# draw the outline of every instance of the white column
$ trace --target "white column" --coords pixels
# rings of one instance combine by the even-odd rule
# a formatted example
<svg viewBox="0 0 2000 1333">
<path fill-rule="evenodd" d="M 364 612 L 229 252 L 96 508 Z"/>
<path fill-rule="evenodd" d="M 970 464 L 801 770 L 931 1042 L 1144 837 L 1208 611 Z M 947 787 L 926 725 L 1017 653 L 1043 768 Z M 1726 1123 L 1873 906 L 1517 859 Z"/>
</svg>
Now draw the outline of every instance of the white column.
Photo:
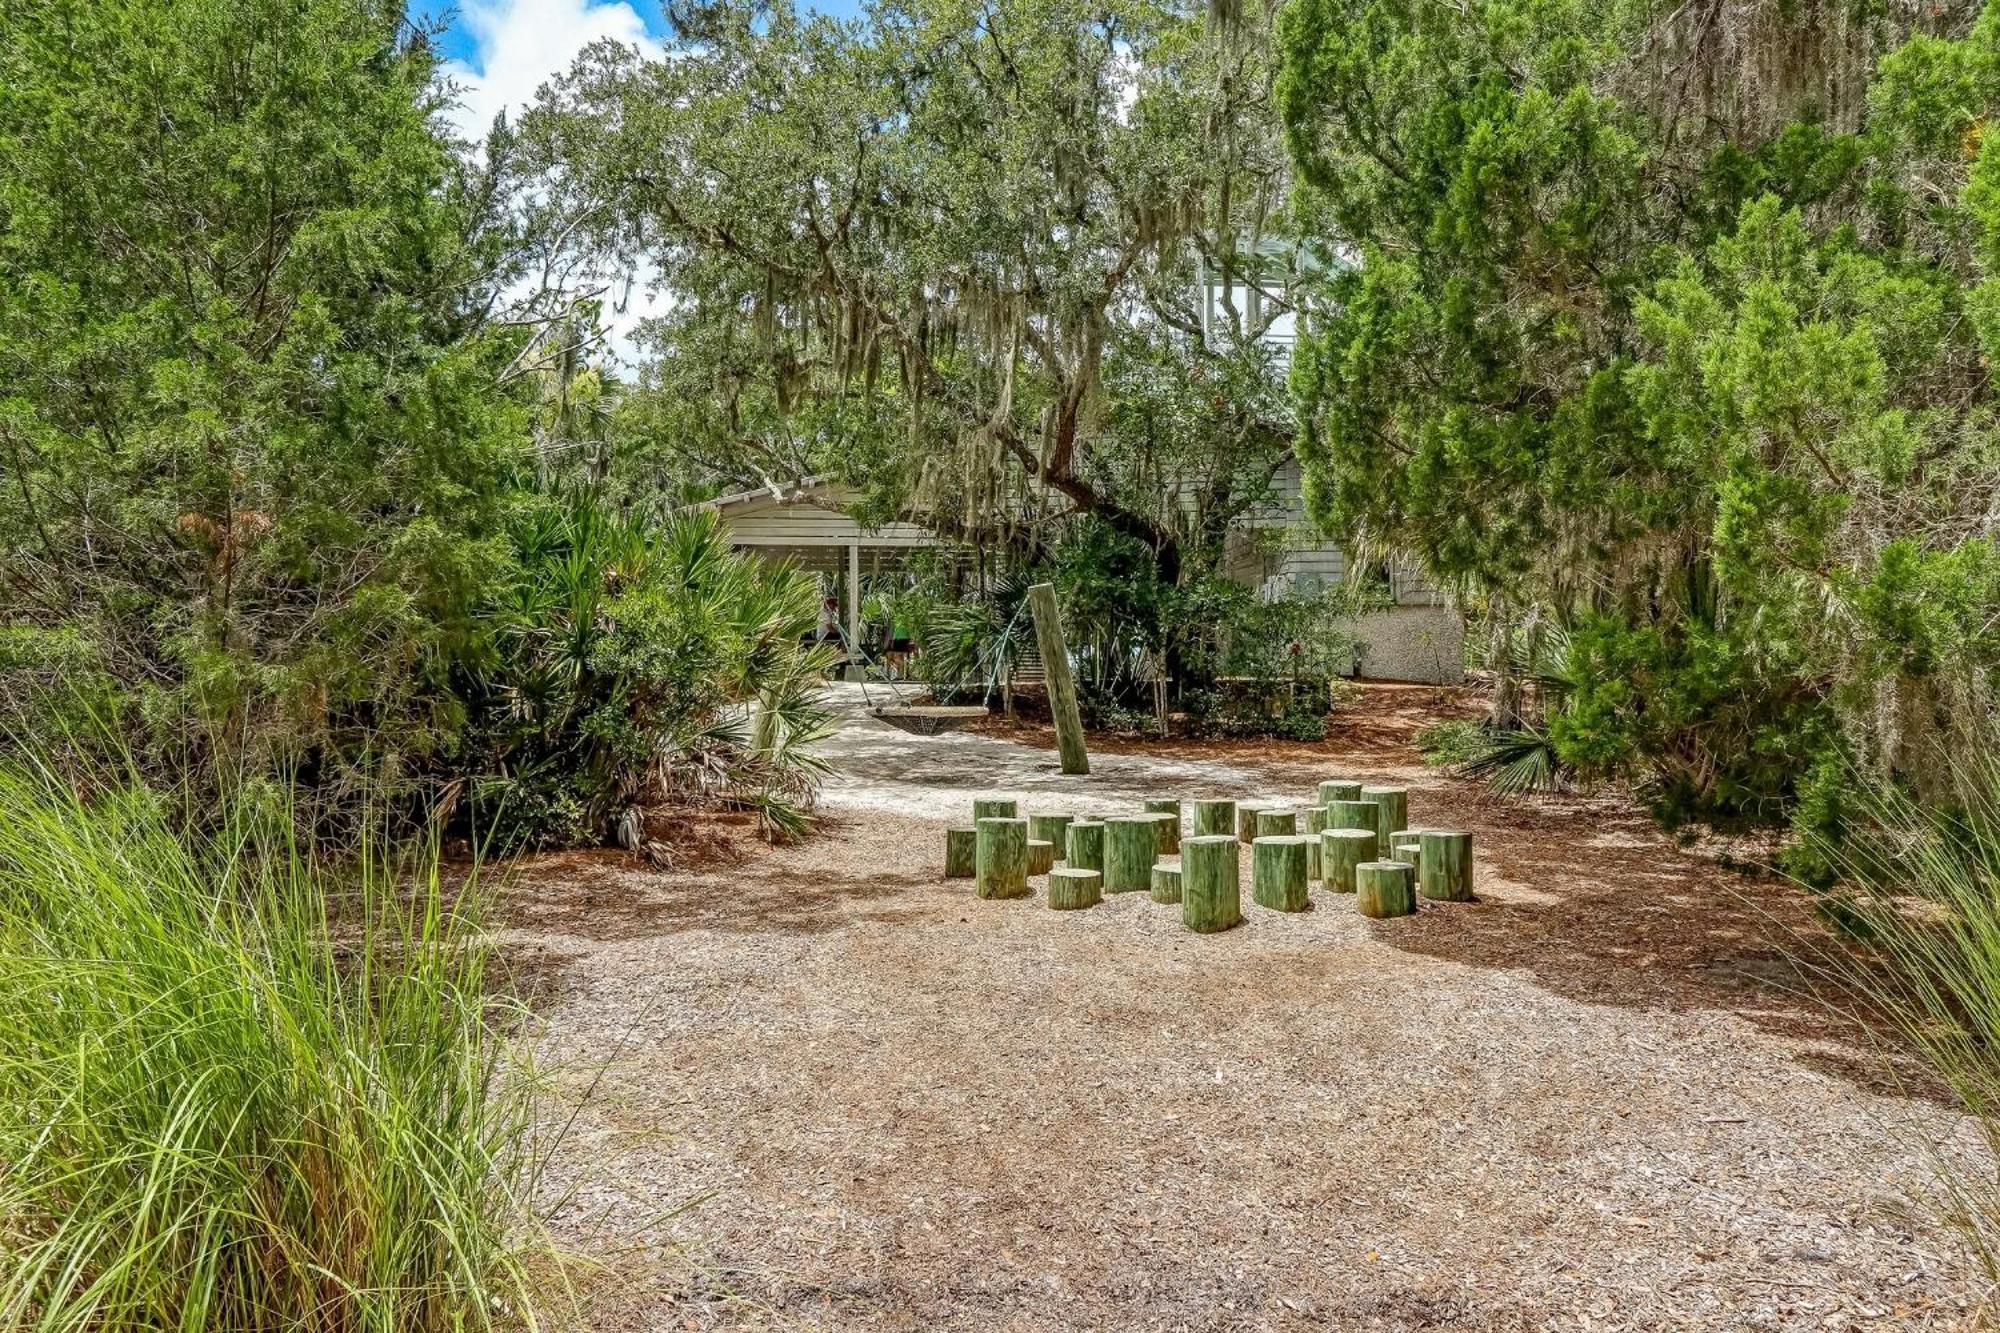
<svg viewBox="0 0 2000 1333">
<path fill-rule="evenodd" d="M 859 544 L 851 542 L 848 546 L 847 575 L 847 615 L 850 650 L 854 655 L 852 669 L 859 673 L 862 628 L 861 624 L 860 569 Z"/>
</svg>

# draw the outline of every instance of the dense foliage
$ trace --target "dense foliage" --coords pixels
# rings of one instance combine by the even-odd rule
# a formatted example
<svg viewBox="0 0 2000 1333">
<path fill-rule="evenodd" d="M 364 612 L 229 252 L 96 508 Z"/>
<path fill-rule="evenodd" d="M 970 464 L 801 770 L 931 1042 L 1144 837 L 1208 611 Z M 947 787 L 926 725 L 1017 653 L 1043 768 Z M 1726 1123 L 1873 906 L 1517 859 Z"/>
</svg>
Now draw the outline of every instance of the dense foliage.
<svg viewBox="0 0 2000 1333">
<path fill-rule="evenodd" d="M 54 774 L 0 769 L 0 1149 L 9 1165 L 0 1185 L 0 1323 L 56 1333 L 151 1333 L 158 1330 L 436 1331 L 518 1327 L 546 1255 L 527 1212 L 536 1158 L 537 1084 L 504 1031 L 513 1006 L 490 991 L 493 938 L 479 923 L 476 885 L 443 887 L 434 858 L 367 859 L 353 872 L 330 872 L 291 841 L 282 803 L 234 799 L 215 811 L 216 835 L 189 838 L 170 805 L 148 790 L 119 788 L 82 801 Z"/>
<path fill-rule="evenodd" d="M 368 802 L 468 791 L 457 812 L 503 844 L 645 839 L 634 809 L 670 794 L 720 796 L 757 807 L 773 831 L 795 830 L 812 792 L 810 683 L 820 662 L 798 644 L 813 598 L 794 576 L 755 569 L 706 528 L 611 513 L 604 498 L 605 386 L 580 354 L 595 306 L 509 291 L 535 247 L 504 132 L 473 155 L 442 131 L 440 71 L 426 39 L 391 0 L 61 0 L 0 9 L 0 493 L 0 728 L 44 751 L 106 741 L 150 774 L 207 792 L 277 772 L 301 783 L 313 821 L 343 829 Z"/>
<path fill-rule="evenodd" d="M 647 260 L 679 300 L 645 332 L 653 359 L 615 411 L 610 489 L 754 485 L 826 473 L 864 488 L 869 517 L 909 514 L 987 559 L 1062 570 L 1095 690 L 1123 696 L 1144 673 L 1198 681 L 1230 529 L 1266 498 L 1292 447 L 1280 365 L 1264 336 L 1288 311 L 1300 263 L 1278 238 L 1288 175 L 1270 104 L 1269 13 L 1253 9 L 1215 23 L 1194 7 L 1017 0 L 982 5 L 886 0 L 846 25 L 779 4 L 732 2 L 676 9 L 677 32 L 663 60 L 607 44 L 592 48 L 522 124 L 523 140 L 545 169 L 548 207 L 574 218 L 578 241 Z M 1226 299 L 1205 322 L 1202 274 L 1218 282 Z"/>
<path fill-rule="evenodd" d="M 1301 213 L 1351 246 L 1352 263 L 1325 284 L 1295 368 L 1310 497 L 1317 515 L 1344 538 L 1408 550 L 1502 621 L 1547 614 L 1567 629 L 1571 689 L 1547 724 L 1557 755 L 1583 772 L 1640 777 L 1665 819 L 1770 819 L 1849 750 L 1925 786 L 1971 745 L 2000 681 L 1994 396 L 1988 375 L 1995 154 L 1980 131 L 1995 105 L 1996 18 L 1927 9 L 1937 34 L 1911 35 L 1897 11 L 1758 5 L 1723 15 L 1646 5 L 1488 2 L 1453 8 L 1386 0 L 1296 0 L 1283 17 L 1282 118 L 1302 178 Z"/>
<path fill-rule="evenodd" d="M 403 25 L 400 5 L 347 0 L 192 2 L 62 0 L 6 7 L 0 66 L 0 453 L 6 472 L 0 528 L 6 618 L 0 650 L 9 703 L 34 707 L 34 685 L 97 681 L 92 705 L 118 714 L 159 753 L 318 764 L 370 773 L 447 748 L 459 721 L 440 680 L 479 633 L 474 617 L 486 570 L 505 559 L 503 526 L 524 435 L 523 398 L 501 383 L 520 340 L 488 325 L 496 242 L 477 187 L 431 123 L 438 99 L 432 58 Z"/>
<path fill-rule="evenodd" d="M 612 829 L 634 849 L 651 847 L 637 811 L 662 799 L 720 796 L 757 809 L 773 834 L 797 834 L 821 769 L 808 748 L 825 730 L 817 693 L 831 654 L 803 643 L 815 624 L 817 584 L 786 566 L 767 565 L 733 552 L 711 514 L 698 513 L 662 523 L 640 516 L 614 516 L 586 498 L 528 513 L 514 528 L 514 560 L 490 607 L 494 660 L 460 685 L 471 711 L 465 768 L 474 775 L 472 802 L 479 826 L 498 826 L 508 839 L 559 845 L 596 840 Z"/>
</svg>

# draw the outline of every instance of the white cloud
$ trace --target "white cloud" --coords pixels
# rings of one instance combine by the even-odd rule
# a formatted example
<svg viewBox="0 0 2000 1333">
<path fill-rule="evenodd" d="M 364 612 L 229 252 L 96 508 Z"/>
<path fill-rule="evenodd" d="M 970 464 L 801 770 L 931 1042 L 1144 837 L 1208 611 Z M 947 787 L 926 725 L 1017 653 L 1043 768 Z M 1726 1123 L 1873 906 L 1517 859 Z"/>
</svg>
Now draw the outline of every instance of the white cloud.
<svg viewBox="0 0 2000 1333">
<path fill-rule="evenodd" d="M 472 59 L 446 61 L 445 72 L 456 88 L 458 101 L 450 113 L 454 126 L 470 140 L 481 140 L 501 110 L 516 118 L 548 79 L 568 68 L 582 48 L 605 38 L 636 48 L 647 58 L 663 58 L 666 49 L 627 0 L 460 0 L 459 23 L 475 44 Z M 649 264 L 639 276 L 625 311 L 605 310 L 611 331 L 609 355 L 629 367 L 637 362 L 631 336 L 639 320 L 670 308 L 671 299 L 648 290 L 655 271 Z M 622 294 L 622 288 L 606 294 L 610 299 Z"/>
<path fill-rule="evenodd" d="M 463 0 L 458 21 L 475 44 L 474 60 L 446 62 L 446 72 L 459 88 L 460 101 L 453 120 L 469 138 L 481 139 L 501 110 L 514 114 L 533 100 L 541 84 L 566 68 L 586 45 L 606 38 L 637 48 L 648 57 L 659 58 L 665 49 L 628 0 Z"/>
</svg>

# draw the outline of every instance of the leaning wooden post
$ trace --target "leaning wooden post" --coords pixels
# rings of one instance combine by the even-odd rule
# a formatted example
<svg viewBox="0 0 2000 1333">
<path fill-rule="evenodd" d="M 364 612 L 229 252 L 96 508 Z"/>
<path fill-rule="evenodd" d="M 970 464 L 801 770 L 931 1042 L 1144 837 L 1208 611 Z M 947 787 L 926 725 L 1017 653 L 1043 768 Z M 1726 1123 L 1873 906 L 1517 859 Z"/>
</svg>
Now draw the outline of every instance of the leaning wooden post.
<svg viewBox="0 0 2000 1333">
<path fill-rule="evenodd" d="M 1411 868 L 1401 861 L 1368 861 L 1356 867 L 1356 909 L 1362 915 L 1375 918 L 1383 918 L 1412 914 L 1415 910 L 1415 897 L 1412 889 Z"/>
<path fill-rule="evenodd" d="M 1174 904 L 1182 900 L 1181 869 L 1178 864 L 1158 863 L 1151 870 L 1151 887 L 1149 896 L 1153 902 Z"/>
<path fill-rule="evenodd" d="M 1095 870 L 1066 867 L 1050 871 L 1048 879 L 1048 907 L 1058 910 L 1072 910 L 1090 907 L 1101 901 L 1101 874 Z"/>
<path fill-rule="evenodd" d="M 1239 880 L 1239 844 L 1235 838 L 1221 835 L 1201 835 L 1184 840 L 1182 852 L 1182 921 L 1187 929 L 1200 933 L 1210 933 L 1229 929 L 1242 922 Z"/>
<path fill-rule="evenodd" d="M 1193 835 L 1214 835 L 1233 834 L 1236 826 L 1236 804 L 1234 800 L 1220 799 L 1200 799 L 1193 803 L 1191 831 Z"/>
<path fill-rule="evenodd" d="M 1376 859 L 1377 845 L 1374 832 L 1370 829 L 1332 828 L 1321 833 L 1323 879 L 1327 890 L 1348 894 L 1356 890 L 1355 870 L 1358 864 Z"/>
<path fill-rule="evenodd" d="M 1378 821 L 1376 827 L 1379 845 L 1385 848 L 1389 846 L 1392 834 L 1407 826 L 1407 788 L 1390 786 L 1371 786 L 1362 788 L 1361 800 L 1375 802 L 1378 808 Z"/>
<path fill-rule="evenodd" d="M 1104 823 L 1104 890 L 1107 894 L 1149 890 L 1150 872 L 1159 855 L 1158 817 L 1154 816 L 1108 818 Z"/>
<path fill-rule="evenodd" d="M 1468 832 L 1445 830 L 1426 830 L 1419 837 L 1423 896 L 1434 900 L 1455 901 L 1472 901 L 1472 835 Z"/>
<path fill-rule="evenodd" d="M 1104 839 L 1104 824 L 1098 821 L 1074 820 L 1066 827 L 1064 863 L 1072 868 L 1101 871 L 1103 867 Z"/>
<path fill-rule="evenodd" d="M 1174 855 L 1178 854 L 1181 835 L 1182 803 L 1177 799 L 1145 800 L 1143 807 L 1146 812 L 1170 815 L 1172 820 L 1165 825 L 1166 835 L 1162 841 L 1163 854 Z"/>
<path fill-rule="evenodd" d="M 1028 856 L 1026 820 L 990 817 L 977 821 L 975 884 L 977 896 L 984 898 L 1011 898 L 1028 896 L 1030 892 L 1027 882 Z"/>
<path fill-rule="evenodd" d="M 972 878 L 975 873 L 977 828 L 967 826 L 947 828 L 945 838 L 945 861 L 944 872 L 946 878 Z"/>
<path fill-rule="evenodd" d="M 1042 661 L 1051 712 L 1057 736 L 1061 771 L 1067 774 L 1088 774 L 1089 765 L 1083 727 L 1053 585 L 1041 583 L 1029 587 L 1027 595 L 1035 627 L 1038 649 Z"/>
<path fill-rule="evenodd" d="M 1261 906 L 1275 910 L 1291 912 L 1303 911 L 1308 906 L 1306 840 L 1301 837 L 1286 835 L 1258 836 L 1253 845 L 1253 898 Z"/>
</svg>

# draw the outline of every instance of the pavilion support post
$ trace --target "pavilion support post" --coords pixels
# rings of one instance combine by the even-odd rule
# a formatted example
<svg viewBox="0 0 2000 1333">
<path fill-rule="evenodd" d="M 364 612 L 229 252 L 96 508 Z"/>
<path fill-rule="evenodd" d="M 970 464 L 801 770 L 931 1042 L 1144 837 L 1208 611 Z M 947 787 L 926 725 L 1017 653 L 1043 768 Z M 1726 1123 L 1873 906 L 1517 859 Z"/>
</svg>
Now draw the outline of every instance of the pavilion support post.
<svg viewBox="0 0 2000 1333">
<path fill-rule="evenodd" d="M 1053 585 L 1041 582 L 1030 587 L 1027 592 L 1043 667 L 1050 709 L 1056 731 L 1061 771 L 1067 774 L 1088 774 L 1089 765 L 1084 732 Z"/>
<path fill-rule="evenodd" d="M 860 548 L 859 543 L 849 543 L 847 547 L 847 621 L 848 655 L 847 680 L 863 680 L 863 669 L 858 657 L 861 643 Z"/>
</svg>

